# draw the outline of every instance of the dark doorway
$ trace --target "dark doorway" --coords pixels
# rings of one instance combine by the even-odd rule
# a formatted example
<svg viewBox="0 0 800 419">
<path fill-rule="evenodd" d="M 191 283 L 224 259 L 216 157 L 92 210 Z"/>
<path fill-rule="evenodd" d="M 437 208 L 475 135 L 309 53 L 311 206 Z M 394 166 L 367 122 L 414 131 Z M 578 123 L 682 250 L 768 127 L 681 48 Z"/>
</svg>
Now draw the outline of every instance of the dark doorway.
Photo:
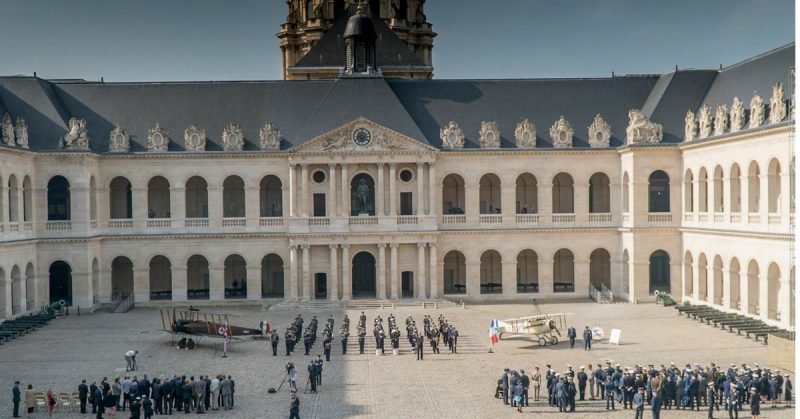
<svg viewBox="0 0 800 419">
<path fill-rule="evenodd" d="M 401 273 L 401 298 L 413 298 L 414 294 L 414 279 L 412 271 L 405 271 Z"/>
<path fill-rule="evenodd" d="M 66 178 L 59 176 L 55 176 L 48 182 L 47 191 L 47 196 L 48 220 L 70 220 L 70 185 Z"/>
<path fill-rule="evenodd" d="M 314 193 L 313 196 L 313 208 L 314 212 L 313 217 L 326 217 L 326 195 L 323 193 Z"/>
<path fill-rule="evenodd" d="M 413 215 L 413 196 L 411 192 L 401 192 L 400 197 L 400 215 Z"/>
<path fill-rule="evenodd" d="M 670 292 L 670 259 L 668 254 L 662 250 L 657 250 L 650 256 L 649 277 L 649 293 L 652 294 L 656 291 L 668 293 Z"/>
<path fill-rule="evenodd" d="M 314 276 L 315 293 L 314 294 L 315 299 L 327 299 L 328 294 L 327 291 L 327 277 L 326 273 L 316 273 Z"/>
<path fill-rule="evenodd" d="M 56 261 L 50 266 L 49 273 L 49 288 L 50 302 L 51 304 L 62 300 L 66 303 L 66 306 L 72 306 L 72 285 L 71 268 L 66 262 L 60 261 Z"/>
<path fill-rule="evenodd" d="M 376 294 L 376 266 L 374 256 L 367 252 L 360 252 L 353 258 L 352 267 L 352 290 L 353 298 L 375 298 Z"/>
</svg>

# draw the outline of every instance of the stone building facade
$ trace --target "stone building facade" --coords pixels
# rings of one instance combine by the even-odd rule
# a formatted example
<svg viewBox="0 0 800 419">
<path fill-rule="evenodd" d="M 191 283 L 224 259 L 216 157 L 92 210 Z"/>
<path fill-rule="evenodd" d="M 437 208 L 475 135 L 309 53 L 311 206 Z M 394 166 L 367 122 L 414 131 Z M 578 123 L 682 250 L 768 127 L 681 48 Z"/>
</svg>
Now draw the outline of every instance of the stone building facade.
<svg viewBox="0 0 800 419">
<path fill-rule="evenodd" d="M 61 299 L 73 307 L 90 308 L 131 294 L 138 305 L 194 301 L 231 302 L 373 299 L 445 299 L 469 301 L 550 300 L 587 295 L 591 287 L 621 301 L 653 301 L 656 291 L 793 328 L 794 247 L 794 44 L 720 70 L 685 70 L 665 74 L 570 80 L 400 80 L 349 67 L 349 74 L 331 80 L 192 83 L 111 83 L 0 77 L 0 112 L 4 115 L 0 156 L 0 317 L 16 316 Z M 356 26 L 344 33 L 354 48 L 370 39 Z M 348 20 L 367 18 L 356 11 Z"/>
</svg>

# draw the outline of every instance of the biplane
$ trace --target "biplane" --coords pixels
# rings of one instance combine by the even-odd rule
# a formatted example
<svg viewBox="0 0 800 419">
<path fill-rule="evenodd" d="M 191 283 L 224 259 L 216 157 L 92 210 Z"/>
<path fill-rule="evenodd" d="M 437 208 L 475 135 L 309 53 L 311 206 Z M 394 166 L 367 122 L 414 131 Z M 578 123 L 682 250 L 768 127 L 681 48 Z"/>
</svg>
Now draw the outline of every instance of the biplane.
<svg viewBox="0 0 800 419">
<path fill-rule="evenodd" d="M 572 313 L 554 313 L 552 314 L 543 314 L 518 318 L 514 319 L 499 320 L 497 330 L 499 339 L 502 339 L 504 334 L 517 335 L 534 335 L 537 339 L 540 346 L 544 346 L 549 343 L 553 346 L 557 344 L 561 335 L 559 329 L 567 327 L 566 316 Z"/>
<path fill-rule="evenodd" d="M 230 324 L 229 317 L 236 317 L 229 314 L 204 312 L 191 307 L 187 310 L 165 309 L 160 310 L 163 331 L 171 334 L 173 345 L 177 339 L 179 348 L 193 349 L 195 345 L 199 345 L 201 339 L 205 337 L 226 339 L 226 332 L 229 339 L 240 339 L 244 337 L 263 338 L 262 329 L 247 328 Z"/>
</svg>

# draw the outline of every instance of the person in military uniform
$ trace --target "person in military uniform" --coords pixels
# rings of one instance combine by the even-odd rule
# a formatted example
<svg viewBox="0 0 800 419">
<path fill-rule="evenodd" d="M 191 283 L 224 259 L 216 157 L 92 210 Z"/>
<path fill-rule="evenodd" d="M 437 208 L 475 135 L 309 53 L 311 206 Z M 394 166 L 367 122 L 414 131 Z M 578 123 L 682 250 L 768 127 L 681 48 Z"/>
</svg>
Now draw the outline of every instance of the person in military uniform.
<svg viewBox="0 0 800 419">
<path fill-rule="evenodd" d="M 291 354 L 293 333 L 291 329 L 287 329 L 286 333 L 285 334 L 285 340 L 286 356 L 288 356 Z"/>
<path fill-rule="evenodd" d="M 323 342 L 323 348 L 325 356 L 325 361 L 330 361 L 331 349 L 332 344 L 331 346 L 332 339 L 330 336 L 326 335 Z"/>
<path fill-rule="evenodd" d="M 359 354 L 364 354 L 365 340 L 366 331 L 361 327 L 359 327 L 358 341 L 359 349 Z"/>
<path fill-rule="evenodd" d="M 424 339 L 422 335 L 417 335 L 416 340 L 416 350 L 417 360 L 423 360 L 423 357 Z"/>
<path fill-rule="evenodd" d="M 279 336 L 276 330 L 274 329 L 273 329 L 270 334 L 270 341 L 272 348 L 273 356 L 277 356 L 278 347 L 279 341 Z"/>
<path fill-rule="evenodd" d="M 587 385 L 588 376 L 585 371 L 585 367 L 581 365 L 577 374 L 578 384 L 579 396 L 579 400 L 583 402 L 585 395 L 586 384 Z"/>
<path fill-rule="evenodd" d="M 312 341 L 310 331 L 308 330 L 307 329 L 303 337 L 303 341 L 305 350 L 304 355 L 308 356 L 312 345 Z"/>
<path fill-rule="evenodd" d="M 323 361 L 320 355 L 317 355 L 317 357 L 315 361 L 314 360 L 316 367 L 316 372 L 317 386 L 321 386 L 322 384 Z"/>
<path fill-rule="evenodd" d="M 307 369 L 309 374 L 308 383 L 310 383 L 311 389 L 311 393 L 317 393 L 317 379 L 316 377 L 317 373 L 317 369 L 316 362 L 313 360 L 309 362 Z"/>
</svg>

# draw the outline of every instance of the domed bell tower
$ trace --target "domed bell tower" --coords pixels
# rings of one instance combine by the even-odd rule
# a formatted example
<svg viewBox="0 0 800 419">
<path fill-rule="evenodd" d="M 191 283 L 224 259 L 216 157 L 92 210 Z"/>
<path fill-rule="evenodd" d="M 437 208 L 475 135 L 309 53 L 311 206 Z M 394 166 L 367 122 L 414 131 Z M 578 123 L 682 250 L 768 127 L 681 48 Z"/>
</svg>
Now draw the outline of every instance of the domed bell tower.
<svg viewBox="0 0 800 419">
<path fill-rule="evenodd" d="M 359 76 L 380 75 L 376 62 L 376 54 L 375 41 L 377 37 L 373 23 L 370 17 L 365 14 L 363 4 L 359 4 L 357 12 L 348 19 L 344 34 L 346 54 L 346 65 L 342 72 L 342 76 Z"/>
</svg>

